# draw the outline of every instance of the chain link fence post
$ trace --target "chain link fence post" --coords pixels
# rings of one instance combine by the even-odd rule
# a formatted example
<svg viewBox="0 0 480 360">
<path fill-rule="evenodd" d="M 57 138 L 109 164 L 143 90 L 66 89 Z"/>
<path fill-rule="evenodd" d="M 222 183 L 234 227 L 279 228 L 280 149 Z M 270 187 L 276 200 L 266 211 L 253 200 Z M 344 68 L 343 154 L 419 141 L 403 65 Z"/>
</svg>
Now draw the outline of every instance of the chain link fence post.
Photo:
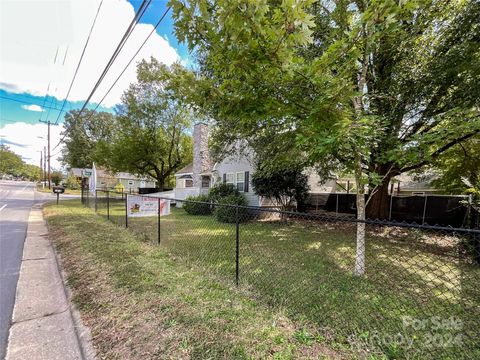
<svg viewBox="0 0 480 360">
<path fill-rule="evenodd" d="M 128 194 L 126 194 L 125 199 L 125 227 L 128 228 Z"/>
<path fill-rule="evenodd" d="M 110 208 L 109 191 L 107 191 L 107 219 L 110 220 Z"/>
<path fill-rule="evenodd" d="M 235 219 L 236 223 L 235 224 L 236 244 L 236 286 L 240 285 L 239 284 L 239 209 L 238 204 L 235 208 L 236 212 L 235 213 Z"/>
<path fill-rule="evenodd" d="M 426 224 L 425 223 L 425 218 L 426 214 L 427 204 L 428 195 L 427 194 L 425 195 L 424 206 L 422 218 L 422 225 Z"/>
<path fill-rule="evenodd" d="M 161 237 L 161 200 L 162 199 L 158 198 L 158 204 L 157 227 L 157 244 L 160 245 Z"/>
<path fill-rule="evenodd" d="M 95 213 L 97 213 L 97 209 L 98 205 L 97 204 L 97 191 L 99 190 L 95 190 L 95 196 L 94 205 Z"/>
</svg>

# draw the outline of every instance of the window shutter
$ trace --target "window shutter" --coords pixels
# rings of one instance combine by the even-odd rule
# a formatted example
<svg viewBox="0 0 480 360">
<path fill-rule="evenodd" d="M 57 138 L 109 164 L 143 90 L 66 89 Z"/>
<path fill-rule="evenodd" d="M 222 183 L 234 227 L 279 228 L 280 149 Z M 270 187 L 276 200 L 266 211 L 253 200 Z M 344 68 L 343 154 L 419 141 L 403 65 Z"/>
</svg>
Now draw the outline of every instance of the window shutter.
<svg viewBox="0 0 480 360">
<path fill-rule="evenodd" d="M 226 173 L 224 173 L 223 176 L 223 182 L 225 185 L 226 181 Z"/>
<path fill-rule="evenodd" d="M 249 171 L 246 171 L 245 173 L 245 177 L 244 182 L 245 180 L 244 188 L 244 192 L 248 192 L 249 190 Z"/>
</svg>

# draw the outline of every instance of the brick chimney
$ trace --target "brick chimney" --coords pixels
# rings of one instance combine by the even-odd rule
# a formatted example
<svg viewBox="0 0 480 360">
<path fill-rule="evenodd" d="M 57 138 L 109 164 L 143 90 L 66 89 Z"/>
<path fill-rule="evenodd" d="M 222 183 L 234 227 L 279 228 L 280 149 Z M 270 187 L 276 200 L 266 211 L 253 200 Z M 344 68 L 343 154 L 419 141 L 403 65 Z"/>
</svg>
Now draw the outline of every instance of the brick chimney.
<svg viewBox="0 0 480 360">
<path fill-rule="evenodd" d="M 211 163 L 210 159 L 208 146 L 209 134 L 209 129 L 207 124 L 201 122 L 194 124 L 193 137 L 193 187 L 201 187 L 201 179 L 200 174 L 207 171 L 211 171 Z"/>
</svg>

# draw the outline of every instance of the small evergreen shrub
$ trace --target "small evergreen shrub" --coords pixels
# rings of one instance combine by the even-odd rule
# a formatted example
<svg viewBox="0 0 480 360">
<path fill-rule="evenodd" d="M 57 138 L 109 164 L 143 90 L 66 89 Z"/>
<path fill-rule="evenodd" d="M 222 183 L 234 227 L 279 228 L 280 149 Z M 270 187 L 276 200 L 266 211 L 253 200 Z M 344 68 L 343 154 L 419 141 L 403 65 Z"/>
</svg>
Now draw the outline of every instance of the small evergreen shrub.
<svg viewBox="0 0 480 360">
<path fill-rule="evenodd" d="M 216 203 L 220 201 L 220 199 L 233 195 L 235 196 L 239 196 L 241 195 L 237 188 L 232 184 L 219 183 L 212 187 L 209 192 L 209 197 L 212 202 Z"/>
<path fill-rule="evenodd" d="M 217 221 L 225 223 L 236 223 L 236 213 L 237 209 L 233 206 L 221 206 L 224 205 L 234 205 L 247 206 L 248 202 L 243 194 L 238 193 L 237 195 L 230 195 L 223 197 L 218 200 L 217 204 L 214 209 L 214 214 L 217 220 Z M 249 213 L 248 209 L 242 208 L 238 208 L 238 216 L 240 222 L 244 222 L 248 220 Z"/>
<path fill-rule="evenodd" d="M 196 202 L 210 202 L 209 195 L 199 195 L 197 196 L 190 196 L 186 198 L 187 201 L 182 204 L 184 209 L 188 214 L 193 215 L 207 215 L 211 214 L 212 210 L 210 204 L 198 203 Z"/>
</svg>

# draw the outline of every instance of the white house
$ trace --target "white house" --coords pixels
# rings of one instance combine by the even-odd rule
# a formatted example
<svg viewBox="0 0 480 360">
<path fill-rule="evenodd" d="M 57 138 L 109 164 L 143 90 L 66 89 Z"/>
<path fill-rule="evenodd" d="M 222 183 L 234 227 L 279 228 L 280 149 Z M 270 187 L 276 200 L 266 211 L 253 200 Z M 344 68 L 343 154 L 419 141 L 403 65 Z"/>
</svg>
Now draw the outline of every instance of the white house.
<svg viewBox="0 0 480 360">
<path fill-rule="evenodd" d="M 141 177 L 125 172 L 112 173 L 106 170 L 97 167 L 96 172 L 96 189 L 111 189 L 120 183 L 126 191 L 134 190 L 138 190 L 138 188 L 152 188 L 156 187 L 156 183 L 153 178 L 146 176 Z M 85 184 L 88 184 L 88 180 L 81 180 L 90 178 L 93 172 L 92 168 L 71 168 L 69 171 L 69 175 L 75 176 L 79 182 L 84 181 Z"/>
<path fill-rule="evenodd" d="M 182 200 L 189 196 L 195 196 L 201 194 L 207 194 L 212 186 L 218 182 L 222 182 L 235 185 L 238 190 L 244 194 L 250 206 L 261 206 L 261 200 L 259 196 L 254 193 L 251 183 L 251 175 L 254 171 L 253 160 L 253 156 L 242 154 L 227 156 L 221 162 L 213 163 L 211 159 L 208 147 L 209 131 L 208 125 L 203 123 L 198 123 L 194 125 L 193 138 L 193 162 L 177 172 L 175 175 L 176 179 L 176 183 L 174 191 L 174 198 Z"/>
<path fill-rule="evenodd" d="M 233 152 L 235 154 L 226 156 L 222 161 L 215 163 L 212 162 L 208 148 L 209 132 L 209 126 L 203 123 L 198 123 L 194 125 L 193 138 L 193 162 L 175 173 L 176 183 L 173 196 L 177 199 L 182 200 L 189 196 L 195 196 L 201 194 L 208 194 L 210 188 L 215 184 L 221 182 L 234 185 L 238 190 L 244 194 L 250 206 L 263 206 L 272 205 L 272 202 L 255 194 L 254 188 L 251 183 L 251 176 L 255 171 L 253 151 L 246 147 Z M 309 180 L 310 192 L 320 192 L 322 188 L 319 184 L 319 175 L 312 169 L 307 170 Z"/>
</svg>

